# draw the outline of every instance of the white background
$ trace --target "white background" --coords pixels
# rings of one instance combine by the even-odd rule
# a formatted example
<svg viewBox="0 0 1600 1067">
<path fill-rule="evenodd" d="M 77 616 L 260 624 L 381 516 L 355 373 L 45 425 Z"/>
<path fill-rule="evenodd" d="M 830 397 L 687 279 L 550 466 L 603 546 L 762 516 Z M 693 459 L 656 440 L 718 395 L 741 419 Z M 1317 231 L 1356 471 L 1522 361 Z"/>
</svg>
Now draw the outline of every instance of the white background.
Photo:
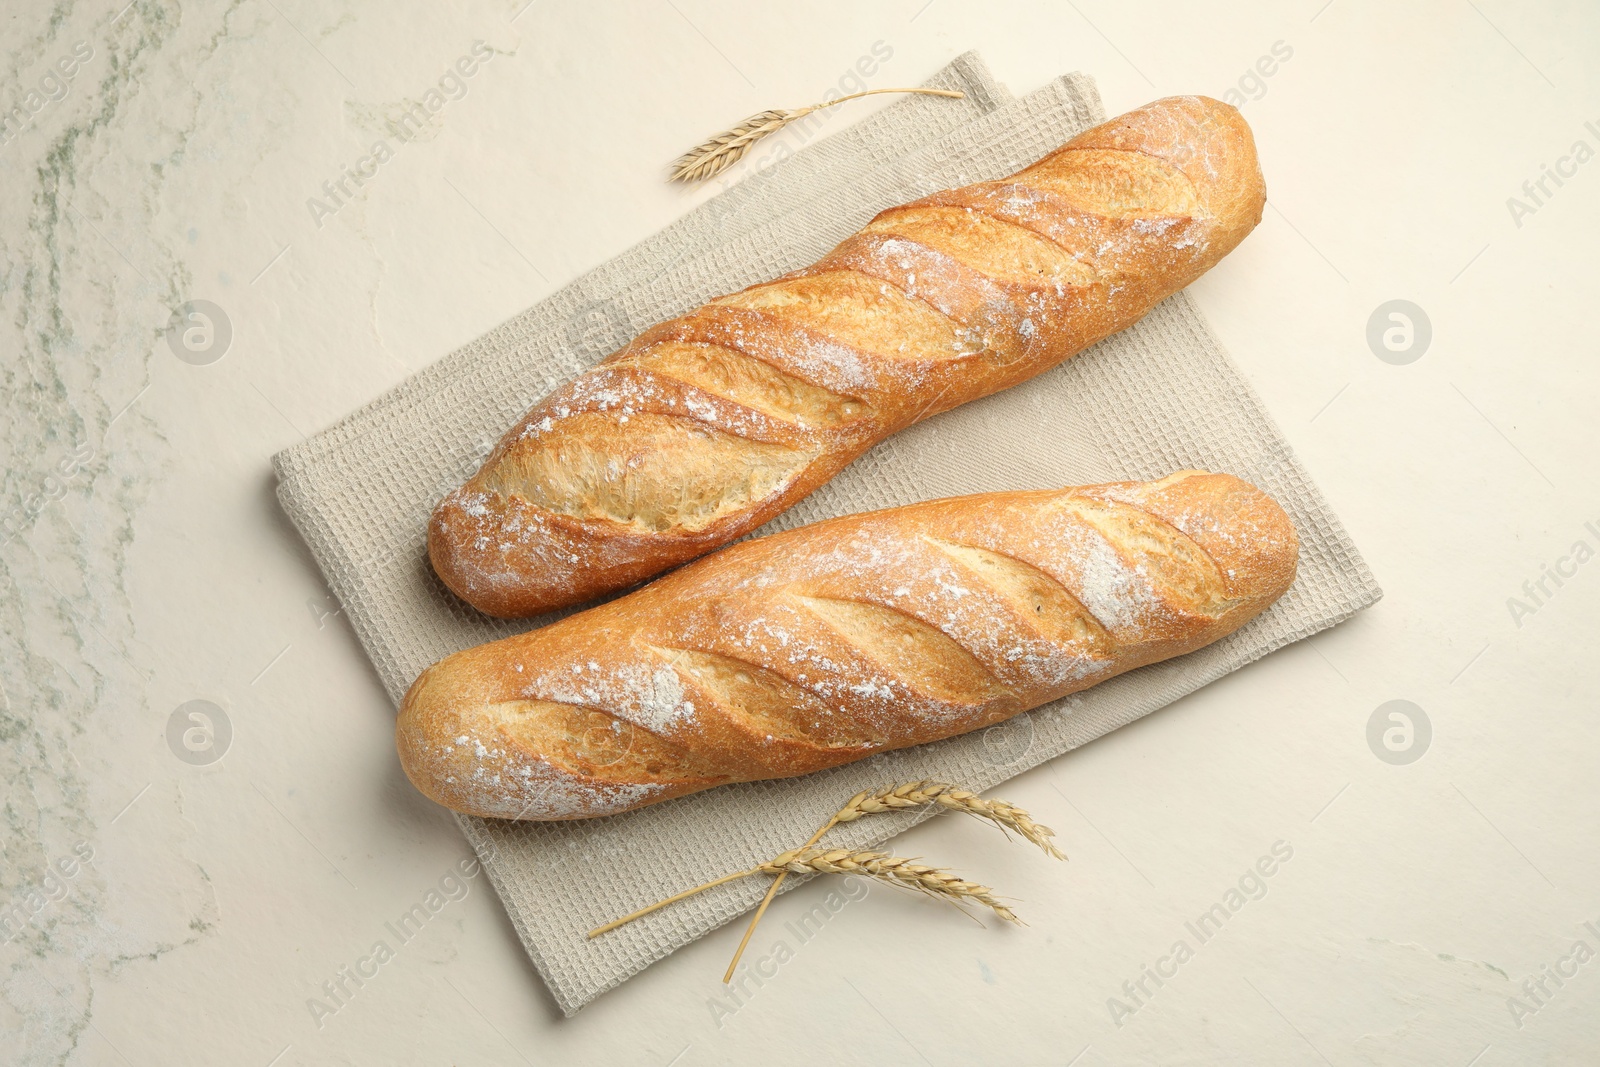
<svg viewBox="0 0 1600 1067">
<path fill-rule="evenodd" d="M 1535 604 L 1522 590 L 1581 539 L 1600 550 L 1594 305 L 1600 161 L 1529 200 L 1521 189 L 1581 141 L 1600 151 L 1600 12 L 1578 3 L 1318 1 L 1277 4 L 958 3 L 502 2 L 29 3 L 0 25 L 0 106 L 13 107 L 78 40 L 93 48 L 69 87 L 0 149 L 0 314 L 6 544 L 0 550 L 0 902 L 26 923 L 0 950 L 0 1061 L 29 1064 L 1014 1063 L 1528 1064 L 1593 1061 L 1600 959 L 1576 965 L 1574 942 L 1600 953 L 1596 781 L 1600 562 L 1587 562 Z M 874 889 L 801 944 L 784 927 L 824 897 L 820 880 L 779 900 L 752 945 L 758 959 L 786 940 L 794 955 L 732 1015 L 711 1010 L 737 926 L 688 947 L 564 1021 L 481 877 L 320 1026 L 307 1002 L 469 852 L 447 816 L 408 787 L 391 748 L 392 709 L 273 495 L 269 458 L 677 217 L 713 192 L 665 185 L 666 161 L 750 112 L 815 102 L 879 42 L 893 51 L 868 84 L 911 85 L 970 47 L 1017 93 L 1077 68 L 1096 76 L 1111 114 L 1173 92 L 1224 95 L 1281 41 L 1293 55 L 1246 89 L 1271 200 L 1261 227 L 1192 291 L 1345 522 L 1388 594 L 1374 609 L 997 790 L 1058 830 L 1072 861 L 1058 865 L 971 822 L 937 819 L 896 843 L 1014 896 L 1027 928 L 980 927 L 937 905 Z M 319 227 L 306 201 L 367 151 L 402 100 L 419 98 L 479 38 L 498 51 L 416 139 Z M 1365 341 L 1368 315 L 1391 298 L 1415 301 L 1432 321 L 1432 344 L 1409 366 L 1380 362 Z M 221 306 L 234 335 L 220 362 L 189 366 L 162 339 L 173 308 L 198 298 Z M 234 734 L 224 758 L 201 768 L 175 758 L 167 718 L 192 698 L 219 704 Z M 1392 698 L 1416 702 L 1434 731 L 1420 761 L 1391 766 L 1368 748 L 1367 719 Z M 1294 856 L 1204 945 L 1186 929 L 1280 840 Z M 1122 988 L 1183 938 L 1194 956 L 1137 1003 Z M 1521 983 L 1566 959 L 1578 972 L 1531 1000 Z M 68 878 L 44 879 L 77 845 L 94 854 Z M 826 133 L 869 113 L 877 98 L 835 112 Z"/>
</svg>

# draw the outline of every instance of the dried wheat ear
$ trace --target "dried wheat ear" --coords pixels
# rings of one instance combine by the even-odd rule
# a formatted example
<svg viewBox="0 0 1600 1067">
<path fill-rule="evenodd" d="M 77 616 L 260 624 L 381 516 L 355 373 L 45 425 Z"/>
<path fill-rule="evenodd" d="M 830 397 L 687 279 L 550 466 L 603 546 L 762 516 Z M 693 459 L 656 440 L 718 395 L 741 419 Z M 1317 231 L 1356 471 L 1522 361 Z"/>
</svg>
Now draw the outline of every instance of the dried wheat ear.
<svg viewBox="0 0 1600 1067">
<path fill-rule="evenodd" d="M 713 136 L 682 155 L 671 166 L 668 180 L 692 184 L 712 177 L 738 162 L 756 142 L 815 112 L 866 96 L 881 94 L 920 94 L 953 98 L 965 98 L 962 91 L 916 88 L 890 88 L 865 91 L 847 95 L 819 104 L 796 109 L 768 109 L 752 115 L 728 130 Z"/>
<path fill-rule="evenodd" d="M 854 821 L 868 815 L 907 810 L 933 804 L 949 810 L 963 812 L 989 821 L 1002 829 L 1014 831 L 1056 859 L 1067 858 L 1053 844 L 1054 831 L 1033 821 L 1028 811 L 999 799 L 987 800 L 973 793 L 942 782 L 919 780 L 857 794 L 813 834 L 801 851 L 809 849 L 836 825 Z M 779 858 L 771 862 L 780 869 L 754 914 L 722 980 L 730 983 L 736 968 L 757 927 L 790 870 Z M 973 898 L 987 905 L 993 896 L 983 887 L 987 896 L 981 899 L 975 892 Z M 1017 922 L 1015 915 L 1007 909 L 1000 917 Z M 888 857 L 876 857 L 885 864 Z"/>
<path fill-rule="evenodd" d="M 875 850 L 832 849 L 812 847 L 833 827 L 867 816 L 935 804 L 947 810 L 963 812 L 988 821 L 1004 830 L 1014 831 L 1056 859 L 1066 859 L 1050 841 L 1055 831 L 1034 822 L 1026 810 L 999 799 L 989 800 L 946 783 L 920 780 L 856 794 L 799 848 L 788 850 L 764 863 L 713 880 L 654 903 L 588 932 L 591 939 L 677 902 L 723 884 L 762 873 L 777 876 L 755 913 L 723 980 L 729 981 L 751 936 L 787 874 L 831 874 L 858 875 L 958 904 L 976 903 L 990 909 L 997 917 L 1020 925 L 1020 919 L 989 887 L 961 878 L 947 870 Z"/>
</svg>

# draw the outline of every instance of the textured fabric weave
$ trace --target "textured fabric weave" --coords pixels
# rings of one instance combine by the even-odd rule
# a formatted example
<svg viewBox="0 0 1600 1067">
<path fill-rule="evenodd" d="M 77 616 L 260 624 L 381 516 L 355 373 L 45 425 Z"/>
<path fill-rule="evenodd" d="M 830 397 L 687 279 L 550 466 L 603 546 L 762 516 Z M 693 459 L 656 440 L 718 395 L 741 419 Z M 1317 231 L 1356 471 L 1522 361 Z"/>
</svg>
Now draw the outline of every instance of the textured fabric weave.
<svg viewBox="0 0 1600 1067">
<path fill-rule="evenodd" d="M 1332 626 L 1382 595 L 1344 530 L 1186 294 L 1179 293 L 1129 329 L 1025 385 L 949 412 L 891 438 L 766 529 L 784 529 L 828 517 L 956 494 L 1159 477 L 1181 468 L 1235 473 L 1270 492 L 1293 518 L 1301 538 L 1300 572 L 1292 589 L 1268 612 L 1226 639 L 1182 658 L 1146 667 L 983 732 L 889 754 L 802 778 L 724 787 L 616 817 L 559 824 L 517 824 L 459 818 L 538 970 L 567 1014 L 676 949 L 753 907 L 766 887 L 760 878 L 722 886 L 590 942 L 587 929 L 704 880 L 752 865 L 802 841 L 854 791 L 924 776 L 985 789 L 1153 711 L 1272 650 Z M 813 262 L 882 209 L 937 190 L 1004 176 L 1032 162 L 1104 116 L 1093 81 L 1076 73 L 1014 100 L 969 52 L 924 84 L 967 91 L 965 100 L 912 96 L 747 178 L 661 232 L 443 359 L 330 429 L 275 457 L 281 503 L 301 532 L 395 701 L 419 672 L 445 654 L 553 620 L 496 621 L 476 613 L 445 591 L 425 560 L 425 525 L 434 502 L 475 470 L 497 437 L 537 399 L 647 327 L 721 295 Z M 901 812 L 843 826 L 829 840 L 856 848 L 880 843 L 927 816 Z"/>
</svg>

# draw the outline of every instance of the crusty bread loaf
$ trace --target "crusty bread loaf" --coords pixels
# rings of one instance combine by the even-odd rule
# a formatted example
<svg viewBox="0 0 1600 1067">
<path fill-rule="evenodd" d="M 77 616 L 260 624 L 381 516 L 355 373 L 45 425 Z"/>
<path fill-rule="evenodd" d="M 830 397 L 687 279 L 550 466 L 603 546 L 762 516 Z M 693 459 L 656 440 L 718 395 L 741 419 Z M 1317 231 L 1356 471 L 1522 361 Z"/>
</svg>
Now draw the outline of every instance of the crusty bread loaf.
<svg viewBox="0 0 1600 1067">
<path fill-rule="evenodd" d="M 1132 323 L 1215 264 L 1258 223 L 1265 193 L 1249 128 L 1234 107 L 1201 97 L 1167 98 L 1084 132 L 1048 157 L 1008 178 L 946 191 L 883 212 L 814 266 L 722 298 L 652 329 L 538 404 L 503 438 L 477 473 L 436 507 L 427 537 L 433 567 L 450 588 L 486 613 L 510 618 L 531 615 L 628 587 L 746 534 L 807 495 L 884 437 L 924 418 L 1026 380 Z"/>
<path fill-rule="evenodd" d="M 533 631 L 456 653 L 429 668 L 412 685 L 401 706 L 396 737 L 404 770 L 422 792 L 454 810 L 490 817 L 554 820 L 607 815 L 725 783 L 798 775 L 895 749 L 973 731 L 1139 666 L 1191 651 L 1229 633 L 1270 605 L 1294 579 L 1298 546 L 1292 522 L 1269 496 L 1232 476 L 1185 470 L 1158 481 L 961 497 L 836 519 L 732 546 L 618 599 Z"/>
</svg>

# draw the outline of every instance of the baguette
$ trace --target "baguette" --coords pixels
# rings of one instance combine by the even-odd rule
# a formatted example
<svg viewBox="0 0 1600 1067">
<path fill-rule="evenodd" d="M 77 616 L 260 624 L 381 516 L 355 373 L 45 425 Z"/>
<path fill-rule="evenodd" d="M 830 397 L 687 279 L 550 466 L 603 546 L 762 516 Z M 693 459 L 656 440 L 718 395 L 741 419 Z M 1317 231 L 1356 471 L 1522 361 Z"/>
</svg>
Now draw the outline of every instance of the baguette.
<svg viewBox="0 0 1600 1067">
<path fill-rule="evenodd" d="M 539 403 L 498 443 L 479 471 L 437 505 L 428 528 L 428 550 L 435 571 L 450 589 L 491 616 L 525 617 L 625 588 L 745 535 L 807 495 L 884 437 L 927 417 L 1026 380 L 1129 325 L 1215 264 L 1258 224 L 1266 197 L 1250 130 L 1234 107 L 1203 97 L 1163 99 L 1087 131 L 1013 177 L 941 192 L 882 213 L 813 266 L 719 299 L 648 331 Z"/>
<path fill-rule="evenodd" d="M 1194 650 L 1231 632 L 1271 604 L 1293 581 L 1299 544 L 1291 521 L 1269 495 L 1231 476 L 1184 470 L 1159 481 L 968 496 L 840 518 L 732 546 L 628 595 L 538 629 L 456 653 L 425 670 L 404 696 L 396 741 L 404 771 L 423 793 L 453 810 L 486 817 L 557 820 L 609 815 L 721 784 L 798 775 L 982 728 L 1136 667 Z"/>
</svg>

